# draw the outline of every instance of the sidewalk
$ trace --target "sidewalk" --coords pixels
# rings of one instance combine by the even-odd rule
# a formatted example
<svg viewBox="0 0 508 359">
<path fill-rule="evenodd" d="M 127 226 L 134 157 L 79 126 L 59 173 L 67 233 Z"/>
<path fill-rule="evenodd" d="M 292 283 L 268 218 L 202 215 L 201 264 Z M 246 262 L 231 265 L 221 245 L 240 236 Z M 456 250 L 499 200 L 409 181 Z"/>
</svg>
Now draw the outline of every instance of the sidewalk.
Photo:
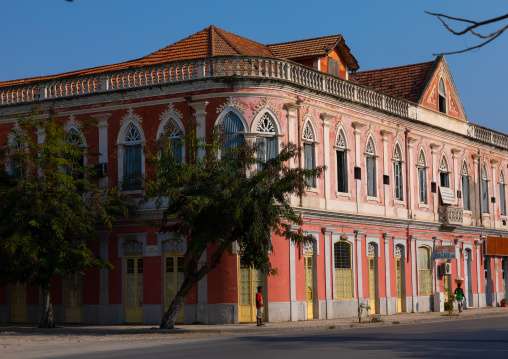
<svg viewBox="0 0 508 359">
<path fill-rule="evenodd" d="M 138 334 L 177 335 L 181 337 L 190 334 L 198 337 L 200 333 L 204 336 L 227 334 L 233 335 L 237 334 L 282 332 L 356 328 L 388 325 L 409 324 L 458 320 L 489 317 L 508 316 L 508 308 L 492 308 L 470 309 L 463 311 L 459 316 L 446 316 L 442 313 L 433 312 L 419 313 L 413 313 L 379 316 L 381 322 L 369 323 L 370 317 L 364 317 L 362 323 L 358 323 L 358 318 L 323 320 L 313 320 L 294 322 L 268 322 L 265 326 L 259 327 L 254 323 L 211 325 L 176 325 L 174 330 L 158 330 L 156 326 L 138 325 L 109 325 L 105 326 L 75 325 L 67 324 L 61 325 L 54 329 L 38 329 L 35 324 L 0 324 L 0 336 L 4 334 L 55 334 L 78 335 L 107 335 Z M 458 310 L 454 310 L 454 314 L 458 314 Z"/>
</svg>

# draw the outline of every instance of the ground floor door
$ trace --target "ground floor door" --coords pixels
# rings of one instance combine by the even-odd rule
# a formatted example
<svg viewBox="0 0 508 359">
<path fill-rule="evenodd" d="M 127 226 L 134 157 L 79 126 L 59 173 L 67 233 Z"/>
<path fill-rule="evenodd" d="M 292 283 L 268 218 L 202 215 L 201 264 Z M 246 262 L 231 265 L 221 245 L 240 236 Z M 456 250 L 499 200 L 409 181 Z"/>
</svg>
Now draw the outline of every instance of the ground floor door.
<svg viewBox="0 0 508 359">
<path fill-rule="evenodd" d="M 402 312 L 403 310 L 402 304 L 403 296 L 402 290 L 403 288 L 402 277 L 403 279 L 402 270 L 402 261 L 400 256 L 396 257 L 396 279 L 397 301 L 397 312 Z"/>
<path fill-rule="evenodd" d="M 491 292 L 490 273 L 490 259 L 491 258 L 487 257 L 484 260 L 484 284 L 485 300 L 486 306 L 492 306 L 492 302 L 491 298 L 492 298 Z"/>
<path fill-rule="evenodd" d="M 313 258 L 313 254 L 309 254 L 304 257 L 305 268 L 306 296 L 307 315 L 307 319 L 314 319 L 314 281 Z"/>
<path fill-rule="evenodd" d="M 83 319 L 83 276 L 75 274 L 72 278 L 66 280 L 65 283 L 66 305 L 65 310 L 65 321 L 68 323 L 82 323 Z"/>
<path fill-rule="evenodd" d="M 369 294 L 369 298 L 370 314 L 376 314 L 376 270 L 375 255 L 370 255 L 368 259 L 368 267 L 369 269 L 368 274 Z"/>
<path fill-rule="evenodd" d="M 168 254 L 165 256 L 164 291 L 164 312 L 168 309 L 171 303 L 178 292 L 183 282 L 184 278 L 184 258 L 182 254 Z M 184 308 L 182 307 L 178 316 L 176 319 L 176 323 L 184 323 Z"/>
<path fill-rule="evenodd" d="M 469 307 L 473 307 L 474 306 L 473 293 L 473 287 L 471 261 L 471 251 L 468 250 L 467 253 L 468 253 L 468 257 L 465 263 L 466 276 L 465 281 L 467 284 L 467 301 L 466 305 Z"/>
<path fill-rule="evenodd" d="M 257 314 L 256 299 L 257 288 L 262 285 L 263 289 L 263 298 L 264 308 L 262 320 L 266 320 L 266 308 L 267 304 L 266 297 L 266 287 L 262 271 L 249 266 L 242 263 L 240 258 L 239 269 L 239 322 L 255 322 Z"/>
<path fill-rule="evenodd" d="M 125 323 L 141 323 L 143 318 L 143 260 L 141 256 L 135 256 L 125 258 L 125 313 Z"/>
<path fill-rule="evenodd" d="M 21 323 L 26 322 L 26 284 L 18 283 L 11 285 L 10 306 L 10 322 Z"/>
</svg>

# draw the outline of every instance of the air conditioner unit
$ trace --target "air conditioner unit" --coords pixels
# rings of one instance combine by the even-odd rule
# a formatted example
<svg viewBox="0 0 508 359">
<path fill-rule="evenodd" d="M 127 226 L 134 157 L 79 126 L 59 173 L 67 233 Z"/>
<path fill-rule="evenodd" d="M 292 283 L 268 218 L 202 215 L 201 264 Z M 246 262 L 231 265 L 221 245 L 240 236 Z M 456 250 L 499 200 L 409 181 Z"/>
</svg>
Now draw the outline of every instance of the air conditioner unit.
<svg viewBox="0 0 508 359">
<path fill-rule="evenodd" d="M 107 174 L 107 164 L 105 163 L 94 164 L 94 177 L 105 177 Z"/>
<path fill-rule="evenodd" d="M 452 268 L 451 263 L 441 263 L 440 266 L 440 275 L 447 275 L 452 274 Z"/>
</svg>

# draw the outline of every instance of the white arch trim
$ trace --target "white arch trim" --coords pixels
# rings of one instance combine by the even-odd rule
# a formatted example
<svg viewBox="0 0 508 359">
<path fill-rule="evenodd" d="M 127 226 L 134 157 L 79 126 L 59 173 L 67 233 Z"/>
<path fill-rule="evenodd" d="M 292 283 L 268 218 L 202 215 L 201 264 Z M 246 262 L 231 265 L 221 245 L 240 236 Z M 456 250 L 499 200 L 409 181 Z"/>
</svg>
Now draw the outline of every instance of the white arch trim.
<svg viewBox="0 0 508 359">
<path fill-rule="evenodd" d="M 215 126 L 219 126 L 227 115 L 231 112 L 235 114 L 241 121 L 243 125 L 244 129 L 243 133 L 247 133 L 251 132 L 248 123 L 245 118 L 243 114 L 237 109 L 235 107 L 229 106 L 223 110 L 219 115 L 215 123 Z"/>
<path fill-rule="evenodd" d="M 282 135 L 282 131 L 280 121 L 276 113 L 270 108 L 265 108 L 259 112 L 254 118 L 252 122 L 252 127 L 251 125 L 252 132 L 257 133 L 257 127 L 259 123 L 259 122 L 265 114 L 269 114 L 273 121 L 276 133 L 275 134 L 276 136 L 280 136 Z"/>
</svg>

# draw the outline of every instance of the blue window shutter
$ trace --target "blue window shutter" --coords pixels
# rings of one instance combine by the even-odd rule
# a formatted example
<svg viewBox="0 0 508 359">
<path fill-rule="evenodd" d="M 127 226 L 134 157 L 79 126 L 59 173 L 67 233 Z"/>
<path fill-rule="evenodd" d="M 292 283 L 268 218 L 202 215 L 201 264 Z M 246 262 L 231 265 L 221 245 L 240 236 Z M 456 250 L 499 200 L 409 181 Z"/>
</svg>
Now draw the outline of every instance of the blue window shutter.
<svg viewBox="0 0 508 359">
<path fill-rule="evenodd" d="M 224 130 L 225 138 L 225 142 L 222 150 L 222 154 L 225 154 L 228 148 L 238 148 L 243 144 L 244 138 L 243 134 L 244 130 L 243 125 L 240 119 L 237 115 L 232 112 L 227 114 L 222 123 Z"/>
</svg>

